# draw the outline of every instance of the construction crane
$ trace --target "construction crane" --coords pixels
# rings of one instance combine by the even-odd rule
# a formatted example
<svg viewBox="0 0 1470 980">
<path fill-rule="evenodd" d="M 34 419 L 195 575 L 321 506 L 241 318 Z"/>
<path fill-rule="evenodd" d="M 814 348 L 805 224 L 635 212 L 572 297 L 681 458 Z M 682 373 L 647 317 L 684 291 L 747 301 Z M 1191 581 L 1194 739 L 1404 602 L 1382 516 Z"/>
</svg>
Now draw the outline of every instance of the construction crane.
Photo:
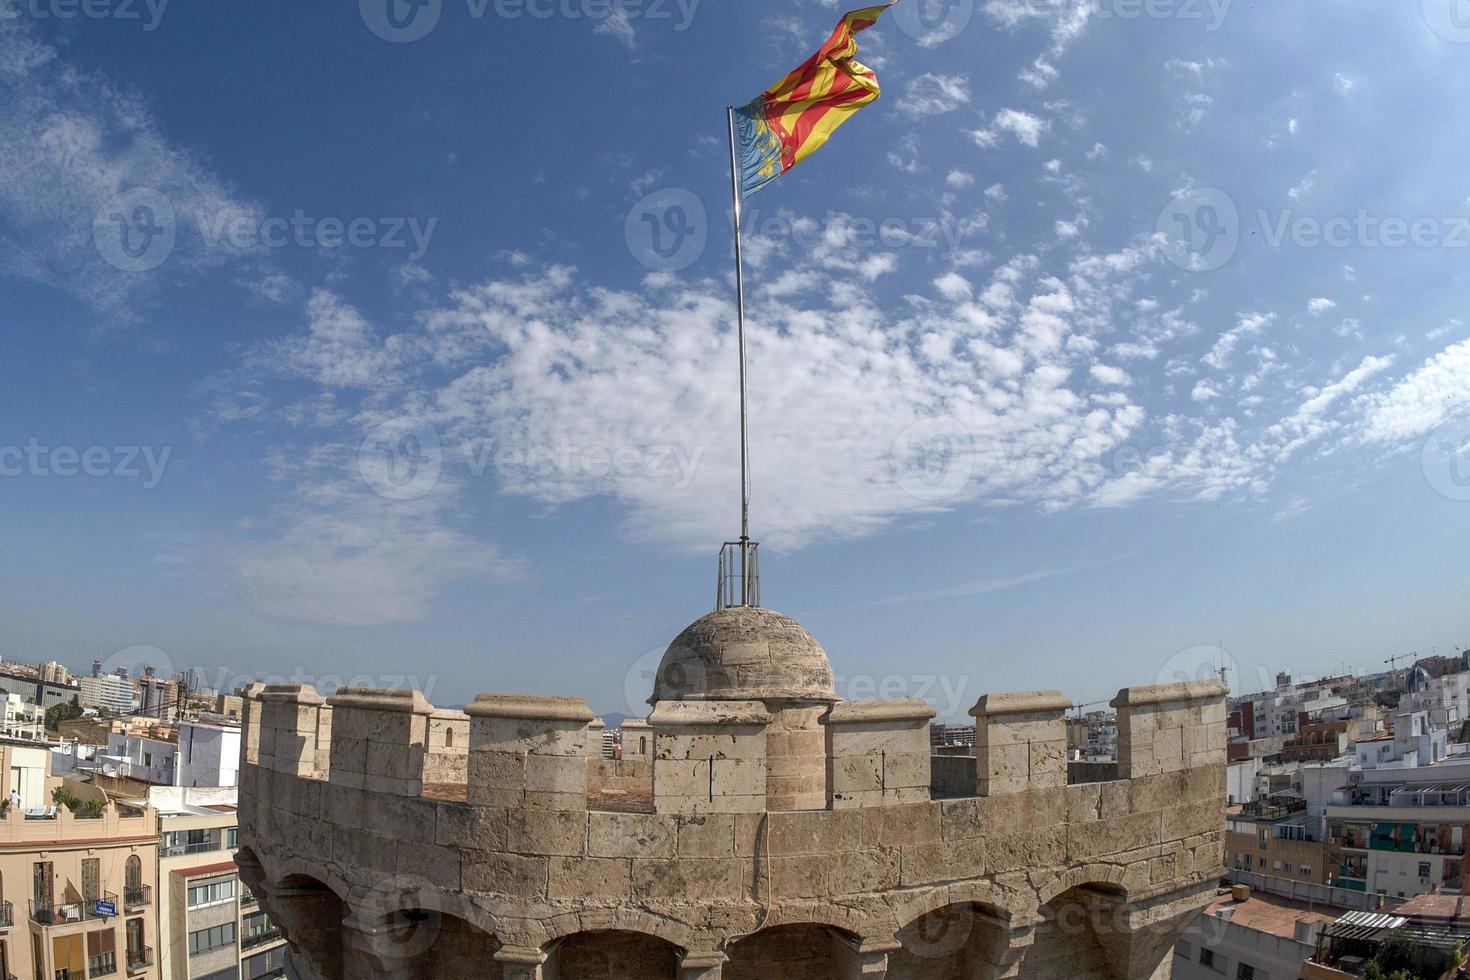
<svg viewBox="0 0 1470 980">
<path fill-rule="evenodd" d="M 1391 669 L 1397 669 L 1396 664 L 1402 660 L 1414 660 L 1417 656 L 1417 651 L 1411 654 L 1394 656 L 1386 659 L 1385 663 L 1389 664 Z"/>
</svg>

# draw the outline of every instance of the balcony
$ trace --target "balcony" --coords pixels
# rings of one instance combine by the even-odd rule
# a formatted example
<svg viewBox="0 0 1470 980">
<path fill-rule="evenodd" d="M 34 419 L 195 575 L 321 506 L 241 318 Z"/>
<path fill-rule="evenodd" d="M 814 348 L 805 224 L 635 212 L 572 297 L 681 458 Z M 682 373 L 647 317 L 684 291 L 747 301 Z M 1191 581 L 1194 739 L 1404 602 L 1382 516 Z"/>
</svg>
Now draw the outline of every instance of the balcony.
<svg viewBox="0 0 1470 980">
<path fill-rule="evenodd" d="M 129 949 L 126 958 L 126 967 L 129 974 L 144 972 L 153 965 L 153 951 L 151 947 L 144 947 L 140 949 Z"/>
<path fill-rule="evenodd" d="M 99 914 L 96 910 L 96 900 L 47 905 L 31 900 L 29 904 L 31 921 L 43 926 L 60 925 L 93 920 L 104 920 L 112 917 Z M 116 907 L 117 897 L 114 893 L 104 893 L 99 899 Z"/>
<path fill-rule="evenodd" d="M 127 887 L 124 891 L 124 904 L 127 911 L 132 911 L 144 908 L 152 904 L 152 887 L 148 885 L 141 885 L 133 887 Z"/>
<path fill-rule="evenodd" d="M 242 909 L 249 909 L 258 907 L 258 900 L 254 894 L 247 888 L 242 885 L 242 890 L 240 898 L 240 905 Z"/>
<path fill-rule="evenodd" d="M 279 928 L 273 928 L 267 930 L 243 936 L 241 940 L 240 945 L 242 951 L 255 949 L 282 939 L 282 934 Z"/>
<path fill-rule="evenodd" d="M 203 841 L 180 844 L 171 844 L 160 847 L 159 856 L 164 858 L 211 852 L 221 850 L 221 843 L 217 838 Z"/>
<path fill-rule="evenodd" d="M 88 977 L 92 978 L 112 975 L 117 972 L 117 958 L 115 952 L 108 952 L 88 958 Z"/>
<path fill-rule="evenodd" d="M 13 904 L 7 900 L 0 903 L 0 929 L 9 929 L 13 924 Z"/>
</svg>

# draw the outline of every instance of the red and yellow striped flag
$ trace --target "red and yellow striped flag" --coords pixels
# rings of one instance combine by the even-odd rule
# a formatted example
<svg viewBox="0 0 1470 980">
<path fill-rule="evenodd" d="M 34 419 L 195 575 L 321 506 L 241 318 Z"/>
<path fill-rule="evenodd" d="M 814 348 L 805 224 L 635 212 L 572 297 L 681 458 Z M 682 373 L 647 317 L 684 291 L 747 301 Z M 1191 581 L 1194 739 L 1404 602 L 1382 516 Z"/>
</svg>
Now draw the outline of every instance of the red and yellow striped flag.
<svg viewBox="0 0 1470 980">
<path fill-rule="evenodd" d="M 822 147 L 836 130 L 862 108 L 878 99 L 880 86 L 873 70 L 855 60 L 857 49 L 856 34 L 876 24 L 881 14 L 898 0 L 846 13 L 826 44 L 805 63 L 747 105 L 736 110 L 740 152 L 742 198 L 751 195 Z"/>
</svg>

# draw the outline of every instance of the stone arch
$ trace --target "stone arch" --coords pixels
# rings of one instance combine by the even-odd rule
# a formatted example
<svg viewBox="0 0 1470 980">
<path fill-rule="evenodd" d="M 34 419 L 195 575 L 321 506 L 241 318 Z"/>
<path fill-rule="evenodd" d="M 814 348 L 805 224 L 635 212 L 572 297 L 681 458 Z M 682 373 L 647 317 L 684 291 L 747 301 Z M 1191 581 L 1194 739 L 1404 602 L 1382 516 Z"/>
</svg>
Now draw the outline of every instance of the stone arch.
<svg viewBox="0 0 1470 980">
<path fill-rule="evenodd" d="M 1034 940 L 1025 956 L 1025 972 L 1039 976 L 1064 975 L 1081 980 L 1110 980 L 1115 975 L 1118 951 L 1128 946 L 1127 895 L 1121 884 L 1108 880 L 1097 880 L 1082 873 L 1086 869 L 1075 869 L 1073 873 L 1059 876 L 1059 881 L 1042 893 L 1048 896 L 1039 909 L 1040 920 L 1035 929 Z M 1072 877 L 1085 879 L 1063 890 L 1059 884 Z"/>
<path fill-rule="evenodd" d="M 730 943 L 725 950 L 729 959 L 723 970 L 722 980 L 842 980 L 858 939 L 854 934 L 825 923 L 808 920 L 769 925 L 752 934 Z"/>
<path fill-rule="evenodd" d="M 612 931 L 643 934 L 682 949 L 688 949 L 693 941 L 693 933 L 690 927 L 683 923 L 633 908 L 620 907 L 609 909 L 598 909 L 568 912 L 553 916 L 544 923 L 538 944 L 545 946 L 575 934 Z"/>
<path fill-rule="evenodd" d="M 900 947 L 890 953 L 888 975 L 896 980 L 986 980 L 1003 975 L 1013 961 L 1012 914 L 997 904 L 948 898 L 941 892 L 931 908 L 926 909 L 903 924 L 895 936 Z"/>
<path fill-rule="evenodd" d="M 1062 871 L 1037 888 L 1038 903 L 1045 905 L 1061 894 L 1080 887 L 1088 887 L 1098 891 L 1120 894 L 1126 899 L 1129 891 L 1122 885 L 1127 868 L 1118 864 L 1089 864 Z"/>
<path fill-rule="evenodd" d="M 648 932 L 612 929 L 571 932 L 555 940 L 548 950 L 548 975 L 586 980 L 676 980 L 682 950 L 680 946 Z"/>
<path fill-rule="evenodd" d="M 308 873 L 290 871 L 257 894 L 274 922 L 278 925 L 291 946 L 287 962 L 293 964 L 292 974 L 324 980 L 347 980 L 344 951 L 344 924 L 349 908 L 342 896 L 347 889 L 333 886 Z"/>
</svg>

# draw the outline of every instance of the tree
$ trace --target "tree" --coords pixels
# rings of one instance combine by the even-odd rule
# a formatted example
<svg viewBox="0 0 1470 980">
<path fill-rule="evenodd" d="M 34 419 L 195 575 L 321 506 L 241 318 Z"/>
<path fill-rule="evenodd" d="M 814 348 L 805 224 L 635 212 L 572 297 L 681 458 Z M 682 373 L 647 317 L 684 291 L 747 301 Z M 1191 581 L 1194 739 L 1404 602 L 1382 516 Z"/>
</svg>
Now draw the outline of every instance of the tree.
<svg viewBox="0 0 1470 980">
<path fill-rule="evenodd" d="M 61 722 L 73 719 L 81 716 L 82 710 L 79 705 L 77 695 L 73 695 L 71 701 L 57 704 L 46 710 L 44 723 L 46 728 L 51 731 L 57 731 Z"/>
</svg>

